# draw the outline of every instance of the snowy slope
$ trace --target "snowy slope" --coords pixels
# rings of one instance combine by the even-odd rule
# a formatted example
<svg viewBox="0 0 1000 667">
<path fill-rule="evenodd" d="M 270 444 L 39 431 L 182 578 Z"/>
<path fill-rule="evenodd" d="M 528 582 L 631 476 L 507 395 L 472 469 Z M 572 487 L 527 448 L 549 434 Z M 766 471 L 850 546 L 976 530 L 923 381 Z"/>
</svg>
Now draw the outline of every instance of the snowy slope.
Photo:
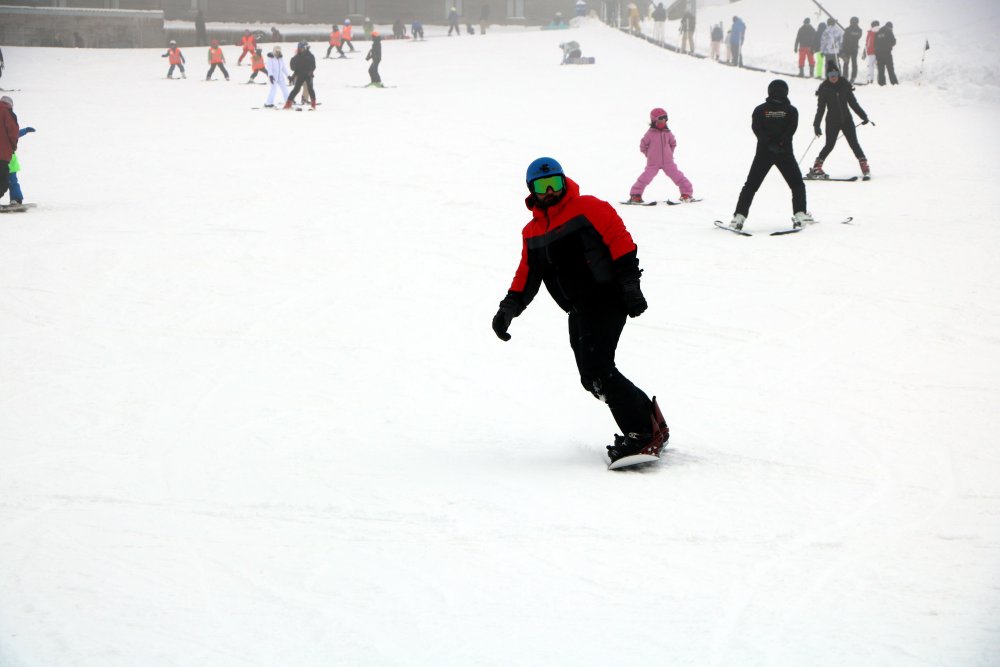
<svg viewBox="0 0 1000 667">
<path fill-rule="evenodd" d="M 233 67 L 233 83 L 202 83 L 204 54 L 189 48 L 190 79 L 166 82 L 160 51 L 4 49 L 20 122 L 39 129 L 20 146 L 23 190 L 39 209 L 0 217 L 0 665 L 106 667 L 194 665 L 991 665 L 1000 650 L 1000 509 L 996 406 L 1000 397 L 1000 324 L 996 177 L 997 101 L 973 82 L 858 89 L 861 103 L 878 125 L 858 130 L 876 178 L 869 183 L 809 185 L 810 209 L 822 223 L 790 237 L 769 238 L 790 216 L 787 187 L 772 173 L 753 204 L 746 239 L 713 229 L 711 220 L 730 216 L 754 147 L 748 119 L 771 77 L 677 56 L 595 23 L 567 32 L 516 31 L 386 45 L 382 77 L 399 88 L 368 91 L 362 58 L 320 62 L 317 113 L 256 111 L 267 88 L 240 84 L 249 69 Z M 662 462 L 642 471 L 608 473 L 603 454 L 615 428 L 606 409 L 579 387 L 561 313 L 543 293 L 511 327 L 512 342 L 500 343 L 488 326 L 518 260 L 525 165 L 537 155 L 554 154 L 586 191 L 617 202 L 643 166 L 637 146 L 652 106 L 666 106 L 679 142 L 677 160 L 705 201 L 694 206 L 620 210 L 638 245 L 650 311 L 628 324 L 619 351 L 619 367 L 661 402 L 674 435 Z M 885 1 L 896 25 L 933 23 L 929 8 Z M 795 24 L 803 2 L 733 4 L 761 34 L 765 5 L 786 7 Z M 558 42 L 573 37 L 598 65 L 560 68 Z M 792 102 L 811 117 L 815 82 L 791 80 Z M 858 166 L 842 141 L 826 163 L 832 173 L 855 174 Z M 654 199 L 677 194 L 662 178 L 646 191 Z M 945 31 L 927 58 L 953 47 Z M 810 140 L 807 124 L 796 141 L 800 156 Z M 854 225 L 828 224 L 849 213 Z"/>
</svg>

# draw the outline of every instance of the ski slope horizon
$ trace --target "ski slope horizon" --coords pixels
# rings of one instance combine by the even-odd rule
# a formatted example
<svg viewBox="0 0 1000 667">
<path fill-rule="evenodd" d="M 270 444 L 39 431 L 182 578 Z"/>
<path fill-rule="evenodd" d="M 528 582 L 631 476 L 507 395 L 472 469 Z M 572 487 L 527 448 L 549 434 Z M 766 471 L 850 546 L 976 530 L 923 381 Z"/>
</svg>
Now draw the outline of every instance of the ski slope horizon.
<svg viewBox="0 0 1000 667">
<path fill-rule="evenodd" d="M 860 20 L 891 19 L 899 28 L 898 87 L 859 86 L 858 99 L 876 125 L 858 129 L 875 178 L 867 183 L 808 183 L 809 208 L 820 223 L 796 235 L 772 238 L 791 216 L 789 189 L 773 171 L 754 201 L 743 238 L 712 228 L 712 219 L 729 220 L 754 151 L 749 117 L 774 77 L 673 54 L 591 20 L 568 31 L 504 30 L 449 39 L 431 25 L 426 44 L 385 42 L 381 74 L 391 89 L 369 90 L 363 52 L 346 61 L 319 60 L 316 112 L 254 110 L 267 96 L 228 48 L 232 82 L 204 83 L 204 51 L 187 48 L 188 80 L 166 81 L 163 50 L 3 49 L 20 125 L 38 128 L 18 146 L 28 213 L 0 215 L 0 667 L 131 667 L 280 665 L 993 665 L 1000 650 L 1000 455 L 995 447 L 1000 393 L 1000 320 L 995 147 L 1000 137 L 995 45 L 983 45 L 986 64 L 963 67 L 967 38 L 995 26 L 995 8 L 968 2 L 944 21 L 927 1 L 884 0 Z M 616 207 L 636 241 L 650 310 L 627 324 L 619 349 L 619 368 L 662 405 L 672 436 L 660 462 L 638 471 L 608 472 L 604 452 L 616 428 L 606 408 L 580 387 L 561 312 L 543 291 L 512 325 L 508 344 L 495 339 L 489 323 L 518 266 L 526 165 L 541 154 L 556 157 L 585 193 L 620 202 L 644 164 L 637 145 L 654 106 L 668 109 L 678 163 L 704 201 L 687 206 Z M 746 0 L 700 11 L 700 28 L 736 13 L 748 19 L 747 58 L 773 69 L 792 69 L 792 28 L 814 11 L 809 2 Z M 816 157 L 810 130 L 818 81 L 787 78 L 800 118 L 795 154 Z M 558 42 L 576 38 L 595 66 L 560 67 Z M 842 138 L 825 166 L 834 175 L 858 174 L 858 164 Z M 661 176 L 645 192 L 649 199 L 675 198 L 678 190 Z M 920 82 L 915 81 L 926 29 L 934 31 Z"/>
</svg>

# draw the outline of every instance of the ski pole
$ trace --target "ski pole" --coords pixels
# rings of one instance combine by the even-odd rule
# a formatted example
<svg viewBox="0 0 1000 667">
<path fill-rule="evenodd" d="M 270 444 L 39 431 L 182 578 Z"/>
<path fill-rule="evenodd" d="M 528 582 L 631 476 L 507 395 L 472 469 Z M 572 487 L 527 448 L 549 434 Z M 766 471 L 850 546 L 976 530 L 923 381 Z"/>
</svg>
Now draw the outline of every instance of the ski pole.
<svg viewBox="0 0 1000 667">
<path fill-rule="evenodd" d="M 807 147 L 806 151 L 804 152 L 802 156 L 798 161 L 797 165 L 800 166 L 802 161 L 815 141 L 816 140 L 816 136 L 814 136 Z"/>
<path fill-rule="evenodd" d="M 873 121 L 869 120 L 867 124 L 869 124 L 873 127 L 877 126 L 876 125 Z M 856 128 L 861 126 L 862 125 L 866 124 L 864 123 L 859 123 L 855 125 Z"/>
</svg>

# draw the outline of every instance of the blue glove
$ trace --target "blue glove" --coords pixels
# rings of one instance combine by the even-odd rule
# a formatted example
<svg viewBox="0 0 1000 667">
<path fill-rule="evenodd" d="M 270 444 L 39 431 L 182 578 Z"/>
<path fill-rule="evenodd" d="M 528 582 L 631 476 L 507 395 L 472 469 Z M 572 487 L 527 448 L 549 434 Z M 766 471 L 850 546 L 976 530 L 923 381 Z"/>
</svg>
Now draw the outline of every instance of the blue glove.
<svg viewBox="0 0 1000 667">
<path fill-rule="evenodd" d="M 36 132 L 35 128 L 31 127 L 27 127 L 22 129 L 19 131 L 19 137 L 22 137 L 29 133 Z"/>
</svg>

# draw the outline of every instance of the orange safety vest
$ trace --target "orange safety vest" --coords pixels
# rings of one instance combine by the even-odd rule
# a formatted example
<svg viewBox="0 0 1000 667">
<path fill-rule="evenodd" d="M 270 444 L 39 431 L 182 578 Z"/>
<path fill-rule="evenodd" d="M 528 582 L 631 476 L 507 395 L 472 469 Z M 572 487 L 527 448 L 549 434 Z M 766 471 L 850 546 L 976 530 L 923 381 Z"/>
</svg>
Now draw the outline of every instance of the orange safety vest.
<svg viewBox="0 0 1000 667">
<path fill-rule="evenodd" d="M 242 44 L 244 51 L 254 51 L 256 47 L 254 35 L 250 35 L 246 35 L 242 37 Z"/>
<path fill-rule="evenodd" d="M 353 26 L 349 25 L 344 27 L 342 32 L 344 40 L 351 41 L 352 39 L 352 34 Z"/>
<path fill-rule="evenodd" d="M 340 31 L 330 32 L 329 45 L 336 47 L 342 45 L 342 37 Z"/>
<path fill-rule="evenodd" d="M 262 71 L 266 70 L 266 67 L 263 55 L 259 55 L 255 53 L 251 57 L 252 71 Z"/>
<path fill-rule="evenodd" d="M 224 56 L 221 47 L 210 47 L 209 52 L 209 64 L 219 64 L 224 63 Z"/>
<path fill-rule="evenodd" d="M 168 60 L 169 64 L 174 65 L 178 65 L 183 63 L 183 57 L 179 48 L 174 48 L 172 49 L 168 49 Z"/>
</svg>

